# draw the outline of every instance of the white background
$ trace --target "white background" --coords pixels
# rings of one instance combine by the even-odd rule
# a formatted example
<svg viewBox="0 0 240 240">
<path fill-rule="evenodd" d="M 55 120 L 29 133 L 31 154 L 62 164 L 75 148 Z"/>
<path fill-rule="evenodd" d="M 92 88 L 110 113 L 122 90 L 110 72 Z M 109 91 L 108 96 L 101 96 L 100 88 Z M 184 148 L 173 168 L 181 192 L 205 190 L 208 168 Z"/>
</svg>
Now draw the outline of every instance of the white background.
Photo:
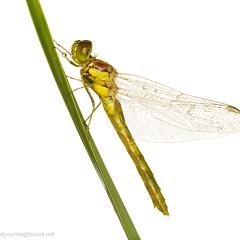
<svg viewBox="0 0 240 240">
<path fill-rule="evenodd" d="M 125 235 L 101 183 L 87 155 L 59 93 L 35 32 L 25 1 L 2 1 L 0 8 L 1 41 L 0 120 L 0 231 L 11 232 L 55 232 L 55 239 L 113 239 L 119 240 L 126 239 Z M 108 0 L 76 1 L 45 1 L 41 3 L 53 36 L 60 43 L 69 49 L 75 39 L 89 39 L 93 41 L 94 51 L 101 58 L 109 62 L 120 71 L 141 75 L 188 93 L 240 106 L 240 6 L 239 1 L 170 1 L 112 1 Z M 173 240 L 228 239 L 235 240 L 240 239 L 239 223 L 240 219 L 240 159 L 239 154 L 240 134 L 218 139 L 172 144 L 156 144 L 138 143 L 162 189 L 169 207 L 170 217 L 165 217 L 155 209 L 130 159 L 106 117 L 103 109 L 99 109 L 92 122 L 91 132 L 114 181 L 140 235 L 143 240 Z M 91 107 L 88 99 L 80 90 L 77 94 L 82 111 L 87 115 Z M 61 59 L 68 75 L 77 77 L 79 71 Z"/>
</svg>

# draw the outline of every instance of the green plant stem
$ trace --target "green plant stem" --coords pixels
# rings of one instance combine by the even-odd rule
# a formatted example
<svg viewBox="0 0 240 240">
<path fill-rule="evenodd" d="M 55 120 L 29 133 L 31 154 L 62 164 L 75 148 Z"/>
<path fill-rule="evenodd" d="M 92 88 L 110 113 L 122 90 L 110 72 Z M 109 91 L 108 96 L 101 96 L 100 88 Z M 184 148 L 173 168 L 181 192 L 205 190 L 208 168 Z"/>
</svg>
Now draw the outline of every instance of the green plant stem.
<svg viewBox="0 0 240 240">
<path fill-rule="evenodd" d="M 26 0 L 34 25 L 46 57 L 59 89 L 77 130 L 92 162 L 104 186 L 114 208 L 117 215 L 128 238 L 128 239 L 135 240 L 141 239 L 140 238 L 126 209 L 108 172 L 101 157 L 91 136 L 84 122 L 84 120 L 77 103 L 74 97 L 71 93 L 71 89 L 67 80 L 55 49 L 49 29 L 40 4 L 38 0 Z M 115 235 L 112 239 L 116 239 Z"/>
</svg>

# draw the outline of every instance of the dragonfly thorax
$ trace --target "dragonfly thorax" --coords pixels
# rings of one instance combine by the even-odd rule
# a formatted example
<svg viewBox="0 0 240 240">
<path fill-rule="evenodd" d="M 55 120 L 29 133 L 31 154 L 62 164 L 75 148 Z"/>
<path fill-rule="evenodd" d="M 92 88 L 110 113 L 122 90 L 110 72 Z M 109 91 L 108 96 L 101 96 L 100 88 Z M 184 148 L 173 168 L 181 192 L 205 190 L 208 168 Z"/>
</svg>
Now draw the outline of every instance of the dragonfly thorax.
<svg viewBox="0 0 240 240">
<path fill-rule="evenodd" d="M 116 88 L 115 78 L 117 73 L 114 67 L 106 62 L 92 57 L 92 58 L 88 60 L 81 70 L 81 74 L 83 81 L 95 91 L 100 97 L 115 96 L 116 94 L 117 86 Z"/>
</svg>

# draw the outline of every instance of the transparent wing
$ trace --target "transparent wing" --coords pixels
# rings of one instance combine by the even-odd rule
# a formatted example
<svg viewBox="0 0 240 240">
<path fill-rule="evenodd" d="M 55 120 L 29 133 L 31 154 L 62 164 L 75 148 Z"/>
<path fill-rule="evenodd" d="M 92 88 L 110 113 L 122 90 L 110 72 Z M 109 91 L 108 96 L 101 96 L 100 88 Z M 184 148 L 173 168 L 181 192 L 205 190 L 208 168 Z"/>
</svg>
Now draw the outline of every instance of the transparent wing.
<svg viewBox="0 0 240 240">
<path fill-rule="evenodd" d="M 116 81 L 118 89 L 117 97 L 122 106 L 126 122 L 135 139 L 152 142 L 174 142 L 223 136 L 240 131 L 240 110 L 230 105 L 185 94 L 163 85 L 135 75 L 123 74 L 118 74 Z"/>
</svg>

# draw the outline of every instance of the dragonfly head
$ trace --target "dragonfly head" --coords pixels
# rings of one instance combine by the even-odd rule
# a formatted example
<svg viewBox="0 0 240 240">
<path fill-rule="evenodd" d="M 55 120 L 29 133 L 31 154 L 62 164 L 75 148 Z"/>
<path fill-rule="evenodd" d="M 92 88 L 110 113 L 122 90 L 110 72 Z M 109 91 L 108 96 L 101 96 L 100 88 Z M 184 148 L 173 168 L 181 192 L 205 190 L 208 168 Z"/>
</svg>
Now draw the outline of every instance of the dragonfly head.
<svg viewBox="0 0 240 240">
<path fill-rule="evenodd" d="M 72 58 L 77 64 L 82 65 L 90 58 L 92 50 L 92 42 L 88 40 L 78 40 L 74 42 L 71 49 L 72 57 Z"/>
</svg>

